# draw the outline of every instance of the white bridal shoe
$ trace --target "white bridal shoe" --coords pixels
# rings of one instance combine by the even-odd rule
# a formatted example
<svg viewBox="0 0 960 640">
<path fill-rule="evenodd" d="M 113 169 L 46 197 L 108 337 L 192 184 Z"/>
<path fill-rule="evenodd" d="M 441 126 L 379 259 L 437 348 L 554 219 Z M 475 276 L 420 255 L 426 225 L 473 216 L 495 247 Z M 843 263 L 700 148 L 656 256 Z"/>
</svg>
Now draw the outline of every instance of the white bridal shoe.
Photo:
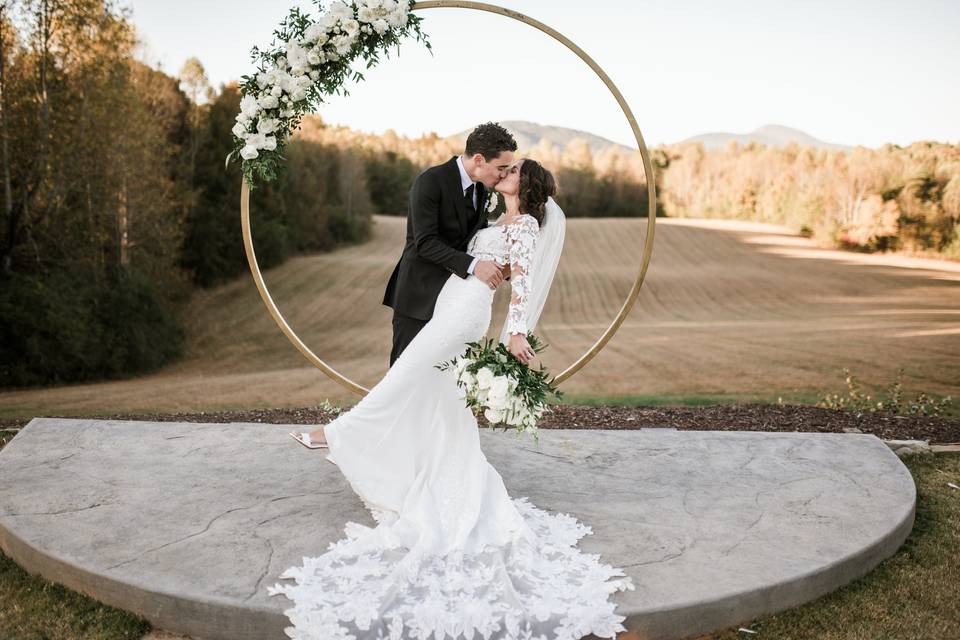
<svg viewBox="0 0 960 640">
<path fill-rule="evenodd" d="M 312 449 L 325 448 L 329 448 L 327 443 L 313 443 L 308 432 L 290 432 L 290 436 L 308 448 Z"/>
</svg>

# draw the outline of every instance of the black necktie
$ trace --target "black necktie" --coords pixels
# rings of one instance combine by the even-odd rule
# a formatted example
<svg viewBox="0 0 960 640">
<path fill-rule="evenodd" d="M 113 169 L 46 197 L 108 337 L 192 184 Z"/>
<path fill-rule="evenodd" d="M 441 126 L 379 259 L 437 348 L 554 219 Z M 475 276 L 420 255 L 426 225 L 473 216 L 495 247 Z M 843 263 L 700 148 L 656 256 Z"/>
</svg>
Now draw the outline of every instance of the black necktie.
<svg viewBox="0 0 960 640">
<path fill-rule="evenodd" d="M 475 184 L 471 183 L 467 188 L 464 195 L 465 200 L 468 210 L 475 211 L 475 208 L 473 204 L 473 195 Z"/>
</svg>

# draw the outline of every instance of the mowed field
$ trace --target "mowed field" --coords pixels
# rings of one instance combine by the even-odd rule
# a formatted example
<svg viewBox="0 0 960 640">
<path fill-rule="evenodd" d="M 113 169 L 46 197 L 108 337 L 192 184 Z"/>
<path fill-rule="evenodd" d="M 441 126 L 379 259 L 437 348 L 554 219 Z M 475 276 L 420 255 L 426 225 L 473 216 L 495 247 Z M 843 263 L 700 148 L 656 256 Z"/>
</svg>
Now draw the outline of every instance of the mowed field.
<svg viewBox="0 0 960 640">
<path fill-rule="evenodd" d="M 713 400 L 812 401 L 827 390 L 843 391 L 842 367 L 848 367 L 867 385 L 887 386 L 902 366 L 906 391 L 953 395 L 960 404 L 960 264 L 935 260 L 859 254 L 824 249 L 782 227 L 755 223 L 700 219 L 657 219 L 653 257 L 638 299 L 623 325 L 597 357 L 560 387 L 574 400 L 582 397 L 668 401 Z M 0 417 L 135 412 L 163 412 L 316 405 L 327 399 L 340 404 L 358 398 L 312 367 L 284 337 L 262 303 L 248 275 L 226 285 L 195 295 L 188 313 L 189 354 L 183 360 L 156 373 L 129 380 L 0 392 Z M 293 329 L 325 362 L 366 387 L 374 385 L 387 369 L 391 338 L 391 310 L 380 303 L 386 282 L 403 246 L 406 219 L 376 216 L 373 241 L 327 254 L 296 257 L 264 274 L 272 295 Z M 536 331 L 549 345 L 541 360 L 555 374 L 569 366 L 597 340 L 618 312 L 637 273 L 647 226 L 646 219 L 569 219 L 566 245 L 553 288 Z M 510 291 L 506 282 L 497 292 L 489 336 L 499 335 Z"/>
</svg>

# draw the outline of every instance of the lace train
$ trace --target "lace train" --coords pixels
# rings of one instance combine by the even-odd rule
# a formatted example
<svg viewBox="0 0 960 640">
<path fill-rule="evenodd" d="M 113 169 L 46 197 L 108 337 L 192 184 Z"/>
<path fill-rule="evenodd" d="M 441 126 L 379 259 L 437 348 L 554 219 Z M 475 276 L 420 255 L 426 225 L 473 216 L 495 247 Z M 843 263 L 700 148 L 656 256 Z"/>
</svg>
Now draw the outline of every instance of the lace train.
<svg viewBox="0 0 960 640">
<path fill-rule="evenodd" d="M 383 548 L 372 534 L 375 530 L 350 521 L 345 528 L 346 538 L 331 544 L 322 557 L 304 557 L 302 566 L 288 568 L 280 577 L 295 579 L 295 584 L 277 584 L 267 588 L 271 596 L 281 592 L 295 604 L 284 612 L 295 625 L 284 630 L 293 640 L 395 640 L 408 639 L 483 638 L 487 640 L 578 640 L 589 634 L 611 638 L 626 628 L 621 624 L 625 617 L 614 613 L 615 604 L 607 599 L 612 592 L 635 589 L 631 579 L 620 570 L 599 561 L 599 554 L 585 554 L 575 547 L 579 540 L 593 530 L 568 514 L 544 512 L 522 497 L 511 500 L 536 537 L 536 542 L 519 535 L 507 545 L 486 545 L 480 553 L 455 552 L 413 558 L 404 547 Z"/>
<path fill-rule="evenodd" d="M 287 569 L 279 576 L 295 580 L 267 587 L 270 595 L 284 594 L 294 605 L 285 611 L 292 624 L 284 632 L 294 640 L 474 639 L 578 640 L 589 633 L 609 638 L 625 628 L 608 595 L 635 586 L 620 570 L 599 562 L 599 555 L 581 553 L 575 544 L 592 530 L 569 515 L 549 513 L 508 494 L 502 478 L 482 452 L 477 421 L 465 403 L 451 371 L 440 371 L 433 365 L 462 353 L 465 343 L 481 338 L 489 328 L 493 290 L 473 275 L 464 280 L 452 273 L 439 295 L 433 315 L 381 379 L 356 405 L 325 425 L 330 461 L 335 463 L 378 524 L 374 528 L 348 521 L 344 537 L 318 557 L 303 557 L 302 565 Z"/>
</svg>

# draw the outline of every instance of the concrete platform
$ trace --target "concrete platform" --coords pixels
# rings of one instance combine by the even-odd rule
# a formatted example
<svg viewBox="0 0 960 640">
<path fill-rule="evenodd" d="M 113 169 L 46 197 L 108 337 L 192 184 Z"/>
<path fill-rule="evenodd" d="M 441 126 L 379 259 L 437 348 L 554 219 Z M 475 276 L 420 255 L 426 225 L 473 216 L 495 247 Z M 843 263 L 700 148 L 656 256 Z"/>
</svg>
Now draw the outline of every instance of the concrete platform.
<svg viewBox="0 0 960 640">
<path fill-rule="evenodd" d="M 626 570 L 637 590 L 613 594 L 629 628 L 644 638 L 671 639 L 705 633 L 808 601 L 863 575 L 896 551 L 913 527 L 916 494 L 911 474 L 887 445 L 873 435 L 651 430 L 629 431 L 544 430 L 539 444 L 484 429 L 480 435 L 484 452 L 503 477 L 511 496 L 526 496 L 538 507 L 572 514 L 594 530 L 580 542 L 580 548 Z M 282 571 L 342 538 L 345 521 L 375 524 L 323 450 L 304 449 L 287 435 L 290 425 L 166 423 L 36 418 L 0 452 L 0 548 L 24 568 L 113 605 L 141 614 L 157 627 L 213 640 L 284 640 L 286 598 L 265 593 Z"/>
</svg>

